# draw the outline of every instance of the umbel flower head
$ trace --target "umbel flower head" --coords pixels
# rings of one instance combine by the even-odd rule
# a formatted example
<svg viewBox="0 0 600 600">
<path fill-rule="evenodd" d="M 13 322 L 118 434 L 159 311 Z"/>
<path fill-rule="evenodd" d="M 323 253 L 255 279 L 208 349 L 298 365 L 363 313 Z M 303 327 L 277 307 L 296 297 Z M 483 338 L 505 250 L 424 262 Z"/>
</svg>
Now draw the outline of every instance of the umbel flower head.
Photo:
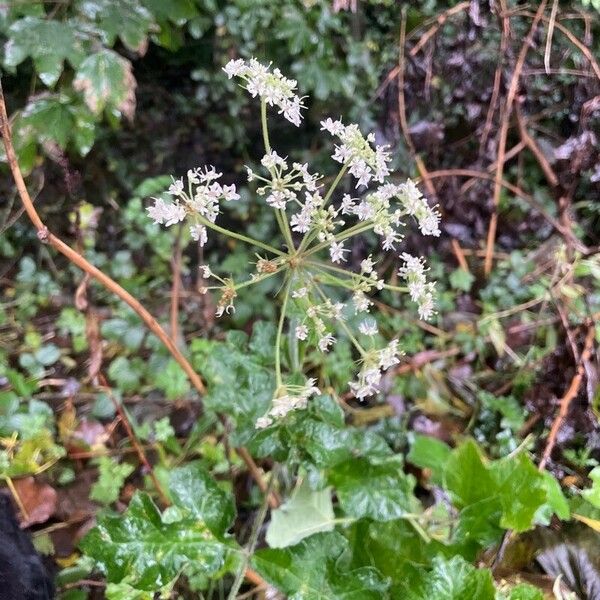
<svg viewBox="0 0 600 600">
<path fill-rule="evenodd" d="M 280 234 L 279 239 L 264 241 L 220 226 L 217 222 L 222 204 L 239 199 L 235 186 L 218 183 L 221 176 L 212 166 L 188 171 L 186 180 L 174 180 L 167 193 L 171 201 L 159 198 L 146 210 L 156 223 L 168 226 L 185 220 L 190 224 L 190 236 L 201 245 L 206 244 L 209 229 L 245 243 L 260 251 L 247 279 L 239 281 L 220 275 L 208 266 L 201 266 L 201 276 L 207 285 L 201 289 L 218 291 L 217 316 L 233 313 L 238 290 L 272 277 L 280 278 L 279 291 L 281 306 L 275 343 L 275 364 L 276 386 L 271 408 L 256 423 L 256 427 L 268 427 L 292 411 L 305 408 L 310 398 L 319 393 L 315 379 L 309 377 L 304 385 L 291 384 L 284 376 L 281 359 L 286 329 L 298 344 L 328 353 L 340 338 L 349 339 L 355 349 L 358 367 L 357 379 L 348 385 L 359 400 L 377 393 L 384 372 L 397 364 L 402 353 L 398 339 L 383 341 L 376 319 L 368 314 L 374 305 L 371 295 L 381 290 L 407 294 L 417 305 L 420 318 L 429 319 L 434 313 L 434 284 L 427 281 L 424 259 L 402 252 L 397 273 L 406 285 L 401 287 L 386 282 L 384 269 L 378 266 L 372 254 L 351 260 L 350 243 L 353 237 L 372 232 L 378 237 L 381 251 L 397 251 L 409 222 L 414 221 L 423 235 L 439 236 L 440 212 L 430 205 L 411 180 L 399 184 L 388 181 L 390 156 L 387 149 L 374 143 L 374 134 L 363 135 L 358 126 L 329 118 L 321 122 L 322 128 L 338 140 L 331 158 L 341 166 L 337 175 L 331 182 L 311 170 L 308 164 L 291 162 L 270 146 L 266 107 L 276 107 L 283 116 L 297 126 L 301 123 L 302 100 L 296 93 L 297 83 L 258 61 L 231 60 L 224 69 L 230 78 L 237 77 L 252 96 L 259 98 L 264 150 L 257 171 L 246 166 L 248 181 L 256 185 L 256 199 L 273 210 Z M 336 193 L 346 175 L 352 176 L 354 193 Z"/>
</svg>

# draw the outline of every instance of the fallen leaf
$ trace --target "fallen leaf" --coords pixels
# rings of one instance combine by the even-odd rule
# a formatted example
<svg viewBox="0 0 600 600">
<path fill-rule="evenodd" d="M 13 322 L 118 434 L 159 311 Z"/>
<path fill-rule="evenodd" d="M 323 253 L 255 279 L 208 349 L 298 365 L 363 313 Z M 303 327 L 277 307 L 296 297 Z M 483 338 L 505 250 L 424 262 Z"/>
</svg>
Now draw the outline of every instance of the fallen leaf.
<svg viewBox="0 0 600 600">
<path fill-rule="evenodd" d="M 25 478 L 14 480 L 14 486 L 26 514 L 19 513 L 20 524 L 23 529 L 34 524 L 44 523 L 55 513 L 57 504 L 57 492 L 53 487 L 46 483 L 38 482 L 31 476 Z"/>
</svg>

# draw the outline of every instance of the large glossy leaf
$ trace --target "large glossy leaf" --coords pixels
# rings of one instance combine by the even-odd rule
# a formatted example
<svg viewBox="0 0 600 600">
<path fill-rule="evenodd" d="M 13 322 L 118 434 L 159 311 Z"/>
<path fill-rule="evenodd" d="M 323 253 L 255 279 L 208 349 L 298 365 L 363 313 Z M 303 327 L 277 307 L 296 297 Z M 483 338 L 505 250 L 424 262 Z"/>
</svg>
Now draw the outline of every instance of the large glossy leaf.
<svg viewBox="0 0 600 600">
<path fill-rule="evenodd" d="M 365 567 L 351 569 L 349 562 L 349 543 L 343 536 L 335 532 L 317 534 L 306 539 L 293 547 L 282 549 L 267 549 L 256 552 L 252 562 L 255 569 L 269 582 L 288 595 L 289 600 L 381 600 L 388 597 L 387 591 L 389 584 L 376 569 Z"/>
<path fill-rule="evenodd" d="M 438 557 L 433 561 L 433 569 L 423 577 L 424 581 L 419 590 L 406 590 L 405 600 L 495 600 L 496 593 L 491 573 L 488 569 L 477 569 L 460 557 L 456 556 L 448 560 Z"/>
<path fill-rule="evenodd" d="M 177 577 L 186 566 L 193 565 L 196 570 L 200 569 L 207 575 L 215 574 L 224 568 L 233 549 L 225 543 L 217 539 L 202 521 L 189 519 L 164 524 L 159 510 L 147 494 L 138 492 L 133 498 L 128 508 L 121 516 L 100 516 L 97 526 L 81 541 L 81 546 L 86 554 L 96 560 L 98 565 L 106 574 L 108 582 L 119 583 L 125 579 L 139 590 L 157 590 Z"/>
<path fill-rule="evenodd" d="M 266 540 L 271 548 L 282 548 L 296 544 L 305 538 L 314 534 L 333 530 L 335 517 L 331 497 L 331 489 L 327 488 L 320 490 L 312 490 L 305 479 L 287 502 L 271 513 L 271 520 L 266 535 Z"/>
<path fill-rule="evenodd" d="M 187 510 L 195 519 L 203 521 L 215 535 L 222 536 L 231 526 L 235 517 L 235 504 L 232 495 L 220 488 L 211 476 L 199 462 L 194 462 L 174 470 L 171 474 L 169 480 L 169 491 L 173 501 L 178 507 Z"/>
<path fill-rule="evenodd" d="M 75 89 L 82 92 L 87 105 L 94 114 L 99 114 L 106 108 L 117 111 L 131 120 L 135 111 L 135 92 L 136 82 L 132 72 L 132 67 L 129 61 L 111 50 L 104 49 L 87 57 L 81 64 L 78 70 L 73 84 Z"/>
<path fill-rule="evenodd" d="M 359 518 L 366 517 L 380 521 L 394 520 L 417 509 L 417 502 L 412 492 L 415 482 L 413 477 L 404 473 L 402 462 L 396 458 L 391 458 L 378 462 L 372 462 L 365 458 L 359 458 L 337 465 L 329 474 L 328 479 L 334 486 L 341 507 L 347 515 Z"/>
</svg>

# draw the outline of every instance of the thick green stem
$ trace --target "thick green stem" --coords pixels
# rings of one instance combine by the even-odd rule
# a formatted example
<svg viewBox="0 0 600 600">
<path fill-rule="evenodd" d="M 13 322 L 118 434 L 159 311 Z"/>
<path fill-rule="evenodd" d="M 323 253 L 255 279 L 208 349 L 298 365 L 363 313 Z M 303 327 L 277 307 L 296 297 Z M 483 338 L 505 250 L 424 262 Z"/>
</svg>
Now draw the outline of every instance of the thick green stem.
<svg viewBox="0 0 600 600">
<path fill-rule="evenodd" d="M 338 319 L 339 324 L 353 344 L 357 349 L 362 356 L 366 356 L 366 352 L 364 349 L 356 339 L 342 318 Z M 327 296 L 318 285 L 315 285 L 316 289 L 323 300 L 327 300 Z"/>
<path fill-rule="evenodd" d="M 343 165 L 336 177 L 329 188 L 324 198 L 322 206 L 324 207 L 327 203 L 341 180 L 345 174 L 347 170 L 347 165 Z M 307 247 L 308 243 L 314 239 L 314 236 L 311 237 L 311 231 L 304 236 L 302 240 L 298 250 L 300 252 L 304 250 Z"/>
<path fill-rule="evenodd" d="M 275 345 L 275 358 L 276 380 L 277 388 L 282 387 L 281 360 L 281 342 L 287 307 L 292 282 L 292 278 L 290 277 L 285 287 L 284 296 L 279 321 Z"/>
<path fill-rule="evenodd" d="M 362 274 L 356 273 L 318 261 L 307 261 L 308 266 L 313 266 L 320 269 L 324 269 L 345 275 L 348 277 L 354 277 L 359 278 L 363 281 L 374 285 L 375 282 L 370 278 Z M 408 292 L 408 287 L 396 286 L 384 283 L 383 288 L 387 290 L 401 292 Z"/>
<path fill-rule="evenodd" d="M 201 216 L 197 215 L 198 220 L 201 224 L 222 234 L 244 242 L 254 246 L 262 248 L 274 254 L 281 256 L 285 256 L 285 253 L 271 246 L 253 238 L 231 231 L 213 223 Z"/>
<path fill-rule="evenodd" d="M 267 106 L 266 101 L 262 100 L 261 103 L 261 119 L 263 139 L 265 148 L 265 153 L 268 154 L 271 152 L 271 148 L 269 138 L 268 128 L 267 121 Z"/>
<path fill-rule="evenodd" d="M 334 241 L 338 242 L 353 236 L 367 231 L 373 228 L 374 224 L 371 222 L 367 224 L 360 223 L 346 230 L 335 236 Z M 322 242 L 308 249 L 303 255 L 305 257 L 309 256 L 329 246 L 331 242 L 327 241 L 328 242 Z"/>
</svg>

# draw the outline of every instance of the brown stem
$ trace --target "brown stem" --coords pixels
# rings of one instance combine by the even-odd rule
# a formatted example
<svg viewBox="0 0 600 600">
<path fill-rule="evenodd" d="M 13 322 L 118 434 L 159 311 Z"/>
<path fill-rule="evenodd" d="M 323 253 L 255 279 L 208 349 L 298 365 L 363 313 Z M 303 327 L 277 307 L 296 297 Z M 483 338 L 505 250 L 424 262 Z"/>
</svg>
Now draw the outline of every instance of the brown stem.
<svg viewBox="0 0 600 600">
<path fill-rule="evenodd" d="M 551 456 L 556 443 L 557 436 L 568 414 L 571 403 L 578 393 L 580 388 L 585 370 L 585 364 L 589 359 L 593 350 L 593 344 L 595 336 L 595 328 L 592 322 L 588 327 L 588 329 L 584 344 L 584 348 L 580 356 L 576 371 L 567 390 L 561 399 L 559 411 L 553 422 L 539 466 L 539 470 L 543 470 Z"/>
<path fill-rule="evenodd" d="M 521 73 L 528 52 L 532 44 L 534 35 L 546 7 L 547 0 L 542 0 L 537 10 L 530 29 L 520 50 L 510 82 L 506 100 L 502 114 L 499 138 L 497 164 L 495 176 L 493 200 L 493 211 L 489 226 L 486 243 L 486 256 L 484 262 L 484 273 L 489 276 L 492 266 L 492 256 L 494 249 L 498 217 L 498 208 L 501 193 L 507 138 L 512 107 L 517 91 Z"/>
<path fill-rule="evenodd" d="M 171 503 L 163 489 L 154 472 L 154 470 L 147 457 L 132 427 L 128 417 L 121 404 L 114 396 L 111 389 L 102 373 L 98 373 L 98 378 L 104 390 L 110 398 L 130 441 L 136 452 L 140 461 L 143 465 L 148 473 L 164 507 L 168 507 Z"/>
</svg>

